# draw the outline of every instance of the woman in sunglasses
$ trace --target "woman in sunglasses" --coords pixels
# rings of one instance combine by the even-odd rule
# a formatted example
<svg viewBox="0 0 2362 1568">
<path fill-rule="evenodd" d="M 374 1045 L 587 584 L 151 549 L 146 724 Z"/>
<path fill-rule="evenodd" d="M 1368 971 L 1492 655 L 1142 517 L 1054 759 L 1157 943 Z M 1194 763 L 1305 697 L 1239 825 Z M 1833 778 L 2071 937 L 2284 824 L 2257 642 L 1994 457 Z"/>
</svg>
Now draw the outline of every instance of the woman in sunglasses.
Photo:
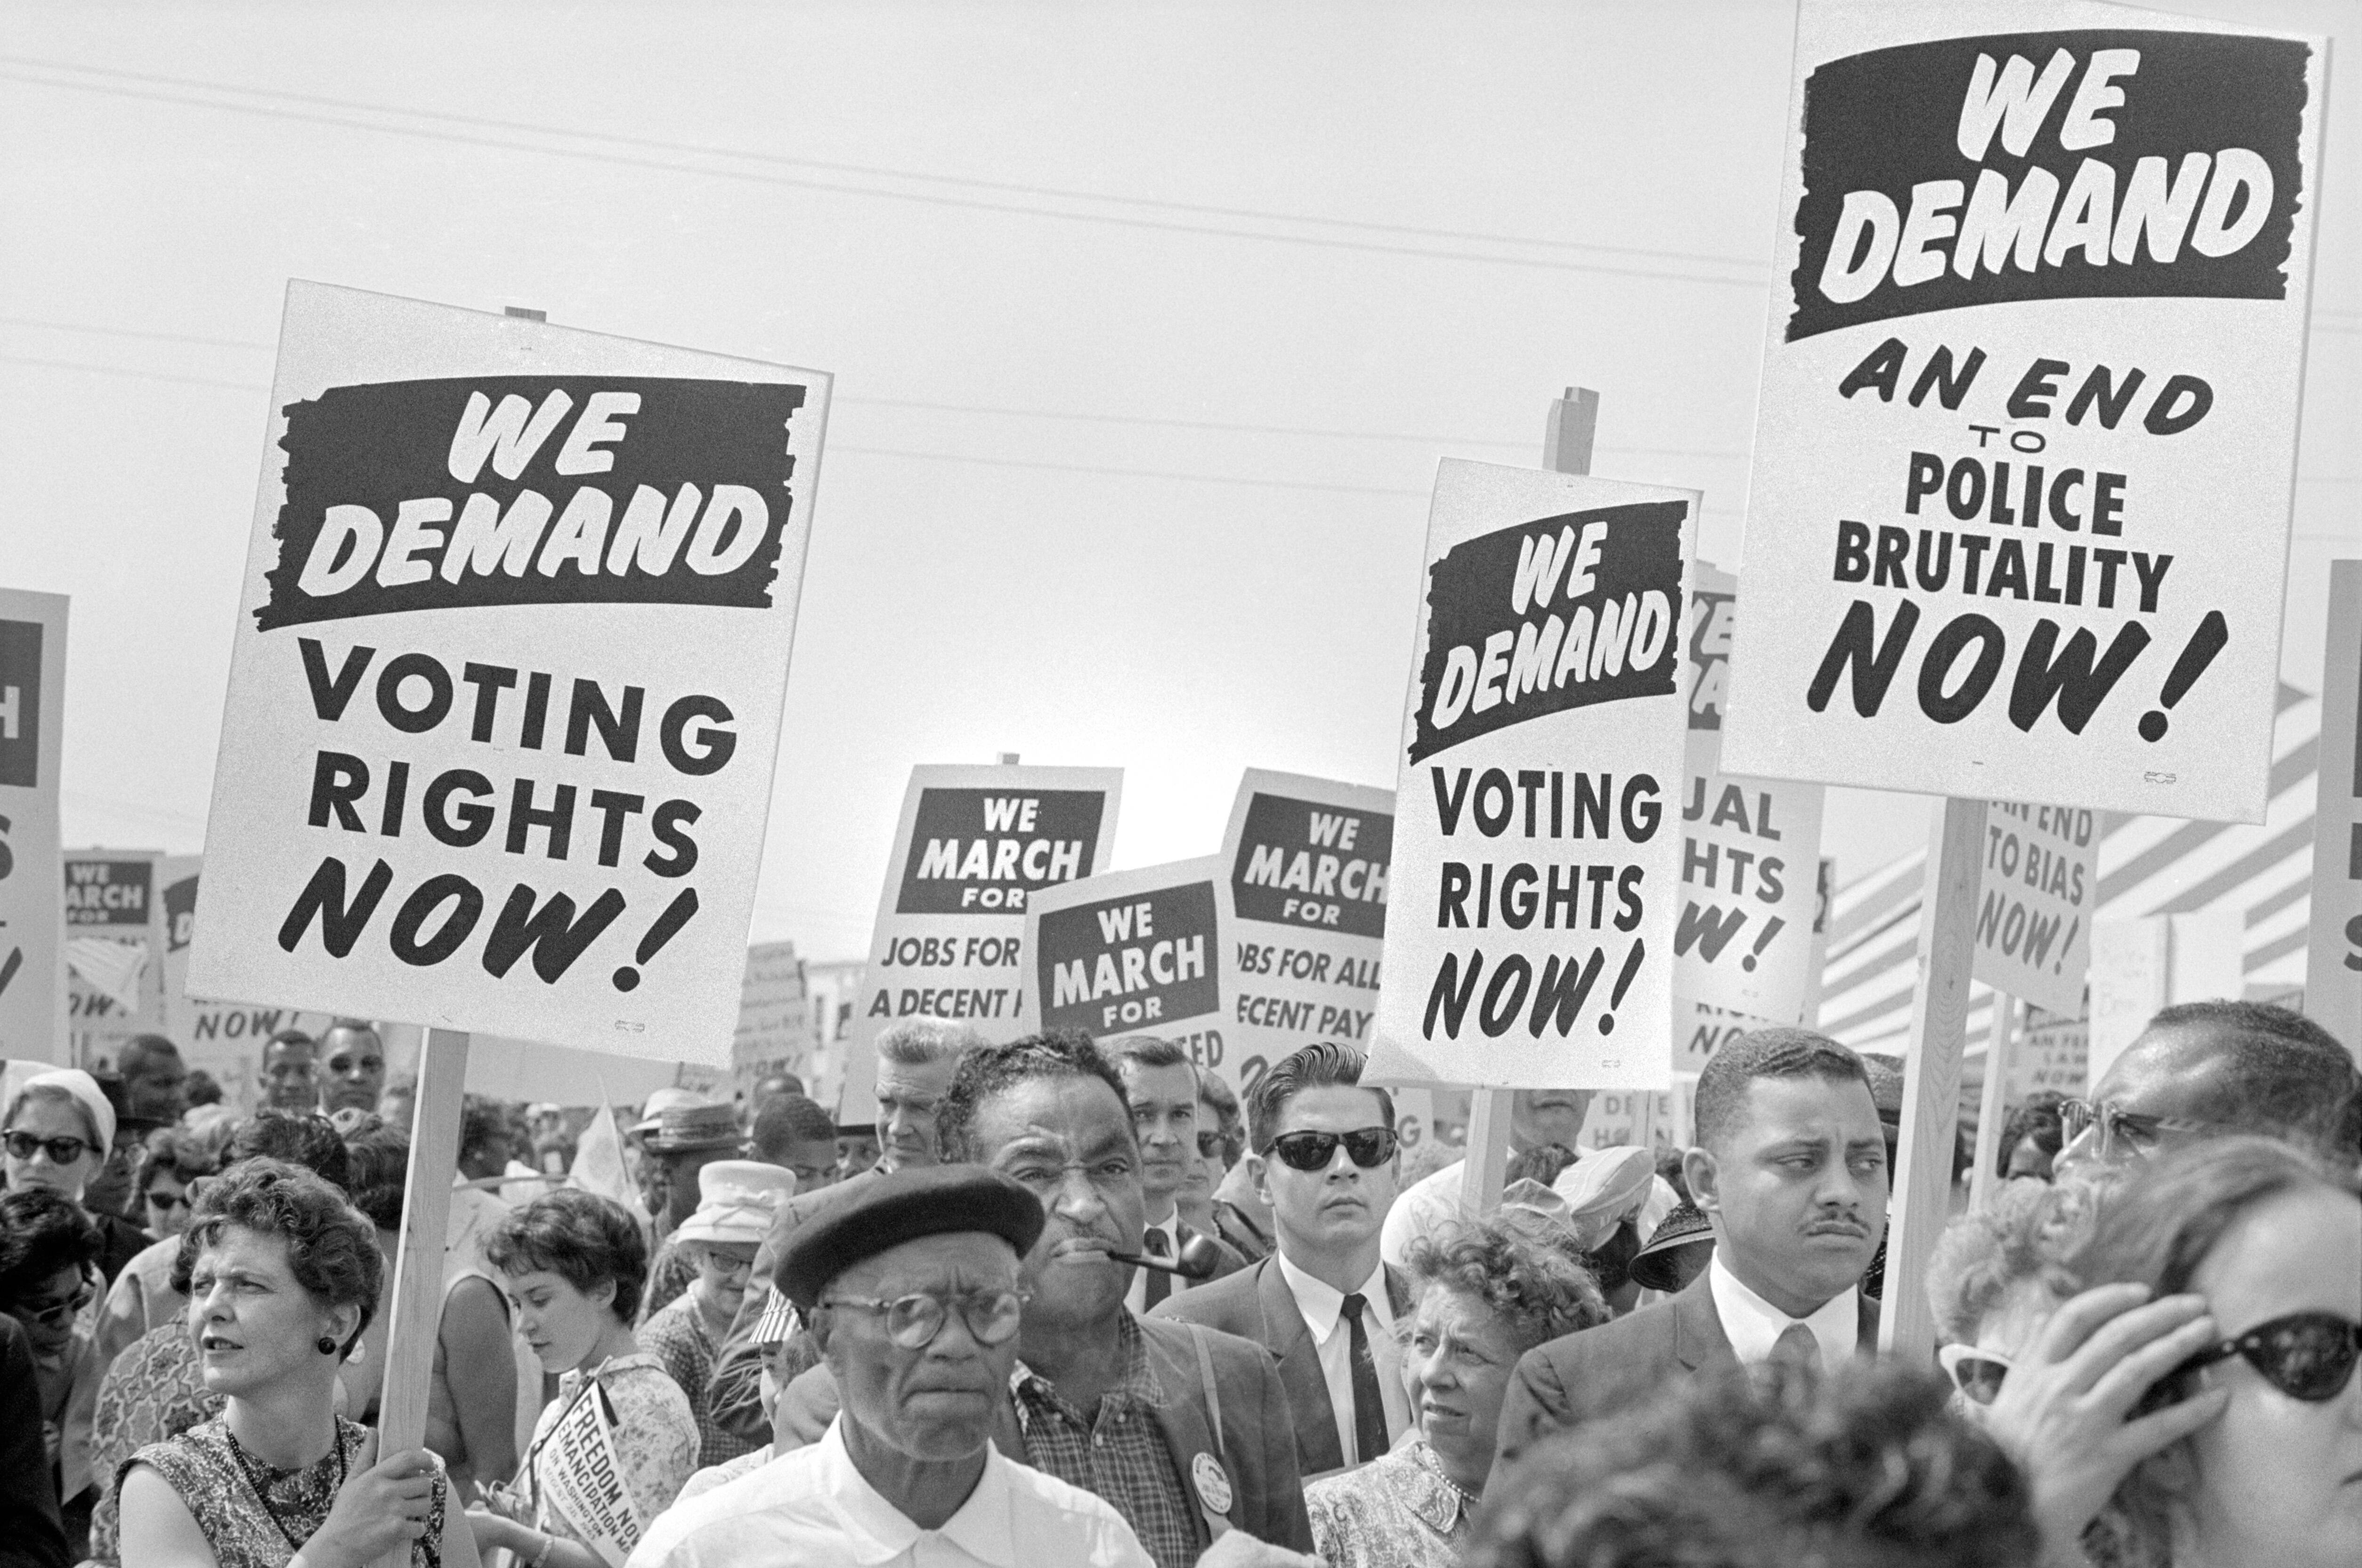
<svg viewBox="0 0 2362 1568">
<path fill-rule="evenodd" d="M 2346 1568 L 2362 1559 L 2362 1383 L 2354 1373 L 2362 1341 L 2362 1188 L 2350 1170 L 2331 1172 L 2279 1142 L 2239 1136 L 2209 1141 L 2138 1168 L 2103 1195 L 2090 1237 L 2069 1260 L 2084 1290 L 2059 1309 L 2004 1379 L 1992 1409 L 1992 1427 L 2026 1467 L 2050 1562 L 2072 1564 L 2086 1530 L 2096 1555 L 2149 1568 Z"/>
<path fill-rule="evenodd" d="M 2053 1312 L 2078 1286 L 2064 1260 L 2087 1233 L 2099 1190 L 2093 1180 L 2070 1176 L 2056 1186 L 2036 1181 L 2014 1182 L 2000 1189 L 1984 1208 L 1960 1214 L 1942 1232 L 1929 1261 L 1925 1287 L 1939 1339 L 1938 1360 L 1968 1415 L 1981 1419 L 2018 1357 L 2026 1353 Z"/>
<path fill-rule="evenodd" d="M 190 1187 L 201 1178 L 216 1173 L 220 1165 L 219 1144 L 178 1128 L 160 1128 L 148 1134 L 137 1180 L 142 1215 L 149 1233 L 160 1240 L 179 1235 L 186 1229 L 193 1196 Z"/>
<path fill-rule="evenodd" d="M 44 1445 L 73 1560 L 83 1555 L 92 1506 L 91 1425 L 102 1369 L 93 1350 L 90 1331 L 81 1320 L 95 1291 L 99 1232 L 80 1208 L 52 1190 L 33 1187 L 0 1195 L 0 1307 L 22 1327 L 32 1353 L 39 1391 Z"/>
<path fill-rule="evenodd" d="M 82 1209 L 99 1229 L 100 1251 L 97 1264 L 104 1280 L 110 1283 L 125 1264 L 153 1239 L 121 1216 L 96 1209 L 87 1199 L 87 1189 L 107 1165 L 118 1121 L 113 1105 L 92 1075 L 78 1069 L 56 1069 L 28 1079 L 8 1106 L 0 1142 L 8 1187 L 12 1191 L 38 1187 L 52 1190 Z"/>
<path fill-rule="evenodd" d="M 469 1511 L 476 1538 L 485 1548 L 506 1548 L 527 1568 L 606 1568 L 609 1552 L 628 1555 L 645 1527 L 670 1506 L 698 1464 L 701 1438 L 690 1401 L 656 1355 L 641 1349 L 630 1326 L 646 1278 L 649 1255 L 639 1226 L 621 1206 L 585 1191 L 559 1188 L 511 1213 L 486 1234 L 483 1252 L 513 1304 L 515 1325 L 547 1372 L 559 1375 L 557 1398 L 542 1410 L 512 1491 L 491 1488 L 485 1507 Z M 567 1482 L 587 1444 L 598 1446 L 590 1424 L 605 1427 L 629 1506 L 622 1518 L 581 1518 L 566 1511 Z"/>
</svg>

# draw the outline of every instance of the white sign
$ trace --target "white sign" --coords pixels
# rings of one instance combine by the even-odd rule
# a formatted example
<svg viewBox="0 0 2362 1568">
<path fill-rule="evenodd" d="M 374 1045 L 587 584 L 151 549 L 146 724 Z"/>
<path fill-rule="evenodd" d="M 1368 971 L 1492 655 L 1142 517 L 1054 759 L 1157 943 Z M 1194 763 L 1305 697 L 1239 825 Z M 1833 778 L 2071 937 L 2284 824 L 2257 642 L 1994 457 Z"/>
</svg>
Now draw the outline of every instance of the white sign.
<svg viewBox="0 0 2362 1568">
<path fill-rule="evenodd" d="M 1693 563 L 1684 644 L 1690 674 L 1682 872 L 1683 900 L 1674 933 L 1676 997 L 1784 1024 L 1804 1023 L 1818 995 L 1818 966 L 1815 941 L 1820 900 L 1816 868 L 1824 792 L 1818 785 L 1740 777 L 1719 769 L 1723 703 L 1738 592 L 1736 580 L 1705 563 Z M 1676 1050 L 1685 1020 L 1676 1015 Z"/>
<path fill-rule="evenodd" d="M 2053 1013 L 2073 1017 L 2082 1011 L 2098 883 L 2097 860 L 2101 828 L 2095 812 L 2085 809 L 1994 803 L 1989 812 L 1975 933 L 1972 977 L 2000 991 L 2029 1000 Z"/>
<path fill-rule="evenodd" d="M 2362 560 L 2333 562 L 2321 714 L 2306 980 L 2305 1010 L 2352 1051 L 2362 1054 Z"/>
<path fill-rule="evenodd" d="M 1023 955 L 1030 900 L 1042 892 L 1102 872 L 1111 851 L 1122 784 L 1120 769 L 1064 767 L 923 766 L 913 767 L 887 871 L 870 955 L 845 1036 L 840 1123 L 863 1123 L 875 1120 L 875 1041 L 878 1031 L 898 1018 L 924 1015 L 971 1021 L 990 1038 L 1004 1040 L 1022 1034 L 1027 983 Z"/>
<path fill-rule="evenodd" d="M 605 1391 L 594 1381 L 561 1417 L 543 1447 L 534 1472 L 535 1483 L 546 1488 L 547 1505 L 568 1523 L 578 1539 L 591 1546 L 610 1568 L 623 1568 L 646 1525 L 631 1495 L 614 1443 L 613 1418 L 607 1413 Z"/>
<path fill-rule="evenodd" d="M 2323 200 L 2318 151 L 2326 74 L 2322 43 L 2103 4 L 1914 6 L 1808 0 L 1802 9 L 1774 292 L 1751 467 L 1745 573 L 1724 761 L 1736 771 L 1909 791 L 2260 823 L 2265 812 L 2315 216 Z"/>
<path fill-rule="evenodd" d="M 74 1063 L 102 1073 L 113 1072 L 126 1043 L 134 1036 L 166 1031 L 165 922 L 161 896 L 165 858 L 160 851 L 70 850 L 64 855 L 62 890 L 71 1038 Z"/>
<path fill-rule="evenodd" d="M 0 1059 L 43 1061 L 62 1065 L 68 1060 L 67 985 L 58 900 L 62 874 L 59 797 L 68 600 L 63 596 L 0 588 Z"/>
<path fill-rule="evenodd" d="M 829 386 L 827 375 L 298 282 L 291 285 L 231 668 L 190 985 L 207 996 L 326 1009 L 662 1059 L 726 1064 L 764 832 Z"/>
<path fill-rule="evenodd" d="M 1672 939 L 1681 897 L 1681 800 L 1686 729 L 1682 675 L 1683 572 L 1694 535 L 1696 493 L 1445 458 L 1440 466 L 1429 522 L 1418 650 L 1407 701 L 1373 1077 L 1497 1087 L 1665 1088 L 1671 1070 Z"/>
<path fill-rule="evenodd" d="M 779 1073 L 808 1074 L 815 1043 L 802 964 L 790 941 L 752 944 L 746 951 L 745 969 L 741 988 L 738 1019 L 732 1047 L 732 1076 L 736 1088 L 748 1096 L 763 1078 Z"/>
<path fill-rule="evenodd" d="M 1225 1021 L 1199 1066 L 1223 1067 L 1227 1050 L 1234 1074 L 1267 1065 L 1316 1040 L 1336 1041 L 1367 1052 L 1379 988 L 1393 831 L 1394 797 L 1385 790 L 1251 768 L 1245 772 L 1225 834 L 1218 900 L 1226 944 Z"/>
<path fill-rule="evenodd" d="M 1076 1028 L 1097 1039 L 1149 1033 L 1171 1041 L 1201 1061 L 1222 1051 L 1225 1017 L 1222 964 L 1226 931 L 1221 922 L 1218 888 L 1228 869 L 1223 857 L 1210 856 L 1103 875 L 1039 891 L 1028 900 L 1025 933 L 1028 986 L 1020 1032 Z"/>
</svg>

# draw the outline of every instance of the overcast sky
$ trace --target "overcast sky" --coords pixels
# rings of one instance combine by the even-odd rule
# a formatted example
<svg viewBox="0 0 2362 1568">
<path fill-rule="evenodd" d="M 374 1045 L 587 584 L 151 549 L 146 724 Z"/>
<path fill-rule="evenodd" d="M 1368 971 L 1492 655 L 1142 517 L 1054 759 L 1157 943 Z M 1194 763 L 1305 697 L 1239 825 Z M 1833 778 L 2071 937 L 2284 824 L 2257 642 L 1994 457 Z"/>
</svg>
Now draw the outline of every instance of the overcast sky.
<svg viewBox="0 0 2362 1568">
<path fill-rule="evenodd" d="M 1440 455 L 1536 463 L 1549 398 L 1571 381 L 1602 391 L 1598 473 L 1704 489 L 1705 555 L 1737 566 L 1788 93 L 1793 7 L 1775 0 L 1519 5 L 97 5 L 0 4 L 0 583 L 72 594 L 65 778 L 66 843 L 201 849 L 282 289 L 295 276 L 480 308 L 537 306 L 557 323 L 831 370 L 837 375 L 755 932 L 824 958 L 862 953 L 910 766 L 1022 758 L 1126 768 L 1119 867 L 1212 851 L 1245 766 L 1392 785 L 1429 484 Z M 2317 688 L 2329 558 L 2360 553 L 2362 232 L 2352 3 L 2223 3 L 2171 8 L 2336 38 L 2283 673 Z M 1925 838 L 1924 801 L 1841 791 L 1828 841 L 1849 878 Z"/>
</svg>

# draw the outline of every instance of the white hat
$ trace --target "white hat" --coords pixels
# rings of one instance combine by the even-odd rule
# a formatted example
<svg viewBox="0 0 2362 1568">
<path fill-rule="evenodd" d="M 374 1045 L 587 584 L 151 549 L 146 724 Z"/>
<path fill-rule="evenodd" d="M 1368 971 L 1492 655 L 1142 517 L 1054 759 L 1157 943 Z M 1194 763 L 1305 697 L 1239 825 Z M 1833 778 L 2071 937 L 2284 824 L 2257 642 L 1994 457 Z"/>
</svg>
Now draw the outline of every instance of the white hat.
<svg viewBox="0 0 2362 1568">
<path fill-rule="evenodd" d="M 758 1244 L 766 1235 L 778 1207 L 794 1193 L 797 1178 L 787 1168 L 759 1161 L 726 1160 L 711 1162 L 699 1170 L 701 1200 L 697 1209 L 673 1233 L 679 1242 Z"/>
<path fill-rule="evenodd" d="M 1614 1231 L 1617 1222 L 1648 1197 L 1655 1176 L 1655 1156 L 1650 1149 L 1628 1146 L 1613 1146 L 1589 1151 L 1563 1169 L 1554 1186 L 1556 1194 L 1567 1200 L 1569 1222 L 1574 1227 L 1583 1250 L 1591 1252 L 1605 1242 Z"/>
<path fill-rule="evenodd" d="M 112 1150 L 116 1128 L 116 1117 L 114 1108 L 94 1078 L 87 1072 L 73 1067 L 45 1071 L 24 1081 L 17 1098 L 40 1088 L 62 1091 L 81 1104 L 92 1121 L 98 1141 L 98 1152 L 103 1158 Z"/>
</svg>

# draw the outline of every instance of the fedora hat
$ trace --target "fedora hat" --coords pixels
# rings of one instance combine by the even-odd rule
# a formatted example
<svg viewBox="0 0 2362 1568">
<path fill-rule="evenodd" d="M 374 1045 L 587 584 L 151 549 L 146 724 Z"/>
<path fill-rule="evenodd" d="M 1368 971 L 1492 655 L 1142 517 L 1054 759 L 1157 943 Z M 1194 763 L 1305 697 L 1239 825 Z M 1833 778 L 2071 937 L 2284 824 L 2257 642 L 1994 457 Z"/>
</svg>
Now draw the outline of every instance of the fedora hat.
<svg viewBox="0 0 2362 1568">
<path fill-rule="evenodd" d="M 745 1141 L 734 1107 L 726 1104 L 700 1104 L 668 1107 L 658 1115 L 657 1128 L 646 1138 L 645 1147 L 651 1153 L 663 1154 L 738 1147 Z"/>
</svg>

